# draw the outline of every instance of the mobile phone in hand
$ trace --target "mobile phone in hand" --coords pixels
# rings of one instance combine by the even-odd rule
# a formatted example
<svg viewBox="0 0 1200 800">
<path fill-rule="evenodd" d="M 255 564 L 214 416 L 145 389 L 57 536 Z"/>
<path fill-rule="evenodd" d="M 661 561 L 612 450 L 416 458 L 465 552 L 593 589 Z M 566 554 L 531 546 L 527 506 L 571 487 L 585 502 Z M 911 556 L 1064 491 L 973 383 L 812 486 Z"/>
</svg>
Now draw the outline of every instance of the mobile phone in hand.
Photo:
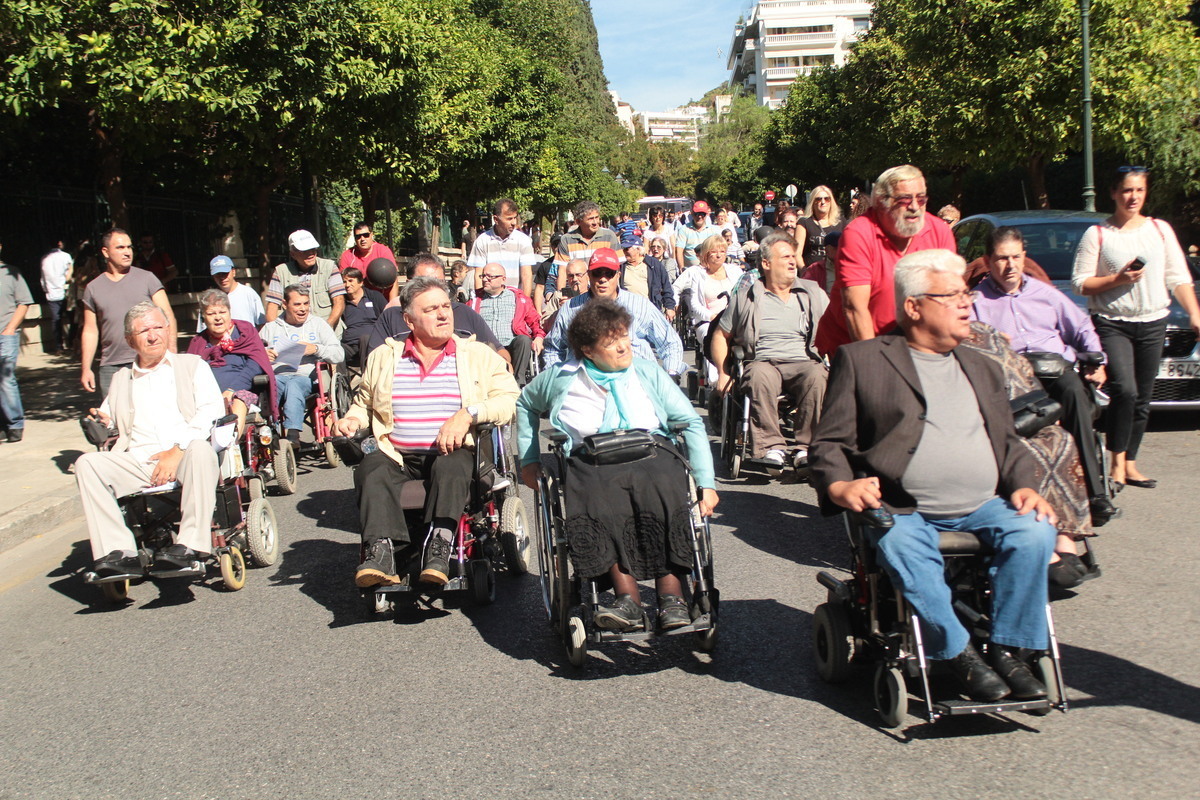
<svg viewBox="0 0 1200 800">
<path fill-rule="evenodd" d="M 1139 271 L 1143 269 L 1146 263 L 1145 259 L 1139 256 L 1134 259 L 1122 272 L 1126 272 Z"/>
</svg>

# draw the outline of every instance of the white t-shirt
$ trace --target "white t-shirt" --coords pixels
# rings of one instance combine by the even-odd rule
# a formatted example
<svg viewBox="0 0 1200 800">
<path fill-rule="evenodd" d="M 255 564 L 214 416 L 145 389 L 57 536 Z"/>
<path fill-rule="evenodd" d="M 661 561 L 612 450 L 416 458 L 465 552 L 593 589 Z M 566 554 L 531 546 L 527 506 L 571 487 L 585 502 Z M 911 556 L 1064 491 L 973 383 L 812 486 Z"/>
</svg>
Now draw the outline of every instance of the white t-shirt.
<svg viewBox="0 0 1200 800">
<path fill-rule="evenodd" d="M 59 249 L 55 249 L 44 257 L 41 263 L 42 277 L 41 282 L 47 301 L 60 301 L 65 299 L 66 275 L 73 265 L 73 259 L 69 254 Z"/>
</svg>

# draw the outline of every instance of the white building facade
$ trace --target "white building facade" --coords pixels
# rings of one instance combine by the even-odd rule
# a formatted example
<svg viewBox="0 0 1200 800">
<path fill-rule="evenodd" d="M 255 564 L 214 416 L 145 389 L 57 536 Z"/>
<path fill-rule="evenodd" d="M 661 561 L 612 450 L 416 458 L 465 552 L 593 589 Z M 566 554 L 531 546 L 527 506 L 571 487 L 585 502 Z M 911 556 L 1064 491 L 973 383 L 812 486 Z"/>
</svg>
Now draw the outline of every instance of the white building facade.
<svg viewBox="0 0 1200 800">
<path fill-rule="evenodd" d="M 799 75 L 806 74 L 821 66 L 840 66 L 846 62 L 849 45 L 868 29 L 872 2 L 841 0 L 758 0 L 745 22 L 736 25 L 727 66 L 731 71 L 731 85 L 741 85 L 746 92 L 755 95 L 759 103 L 775 109 L 784 104 L 791 84 Z"/>
</svg>

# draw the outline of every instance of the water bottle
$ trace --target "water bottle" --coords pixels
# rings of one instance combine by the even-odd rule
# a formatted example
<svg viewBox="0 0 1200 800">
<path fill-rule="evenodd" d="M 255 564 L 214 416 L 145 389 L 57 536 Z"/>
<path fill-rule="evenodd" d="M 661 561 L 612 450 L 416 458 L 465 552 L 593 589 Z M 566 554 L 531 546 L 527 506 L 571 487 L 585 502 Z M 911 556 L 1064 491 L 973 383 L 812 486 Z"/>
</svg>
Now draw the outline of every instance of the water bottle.
<svg viewBox="0 0 1200 800">
<path fill-rule="evenodd" d="M 378 450 L 378 444 L 376 439 L 372 436 L 362 440 L 361 446 L 364 456 L 372 453 Z"/>
</svg>

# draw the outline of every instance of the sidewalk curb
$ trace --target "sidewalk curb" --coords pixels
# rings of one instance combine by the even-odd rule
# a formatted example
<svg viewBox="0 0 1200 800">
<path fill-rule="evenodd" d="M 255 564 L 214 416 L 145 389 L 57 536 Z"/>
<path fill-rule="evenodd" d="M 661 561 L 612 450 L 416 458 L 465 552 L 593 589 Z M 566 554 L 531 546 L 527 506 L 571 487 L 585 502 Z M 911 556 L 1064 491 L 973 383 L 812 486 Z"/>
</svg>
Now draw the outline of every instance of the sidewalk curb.
<svg viewBox="0 0 1200 800">
<path fill-rule="evenodd" d="M 0 552 L 8 550 L 33 537 L 54 529 L 71 520 L 82 517 L 82 508 L 77 491 L 73 484 L 66 491 L 50 494 L 27 502 L 0 515 Z"/>
</svg>

